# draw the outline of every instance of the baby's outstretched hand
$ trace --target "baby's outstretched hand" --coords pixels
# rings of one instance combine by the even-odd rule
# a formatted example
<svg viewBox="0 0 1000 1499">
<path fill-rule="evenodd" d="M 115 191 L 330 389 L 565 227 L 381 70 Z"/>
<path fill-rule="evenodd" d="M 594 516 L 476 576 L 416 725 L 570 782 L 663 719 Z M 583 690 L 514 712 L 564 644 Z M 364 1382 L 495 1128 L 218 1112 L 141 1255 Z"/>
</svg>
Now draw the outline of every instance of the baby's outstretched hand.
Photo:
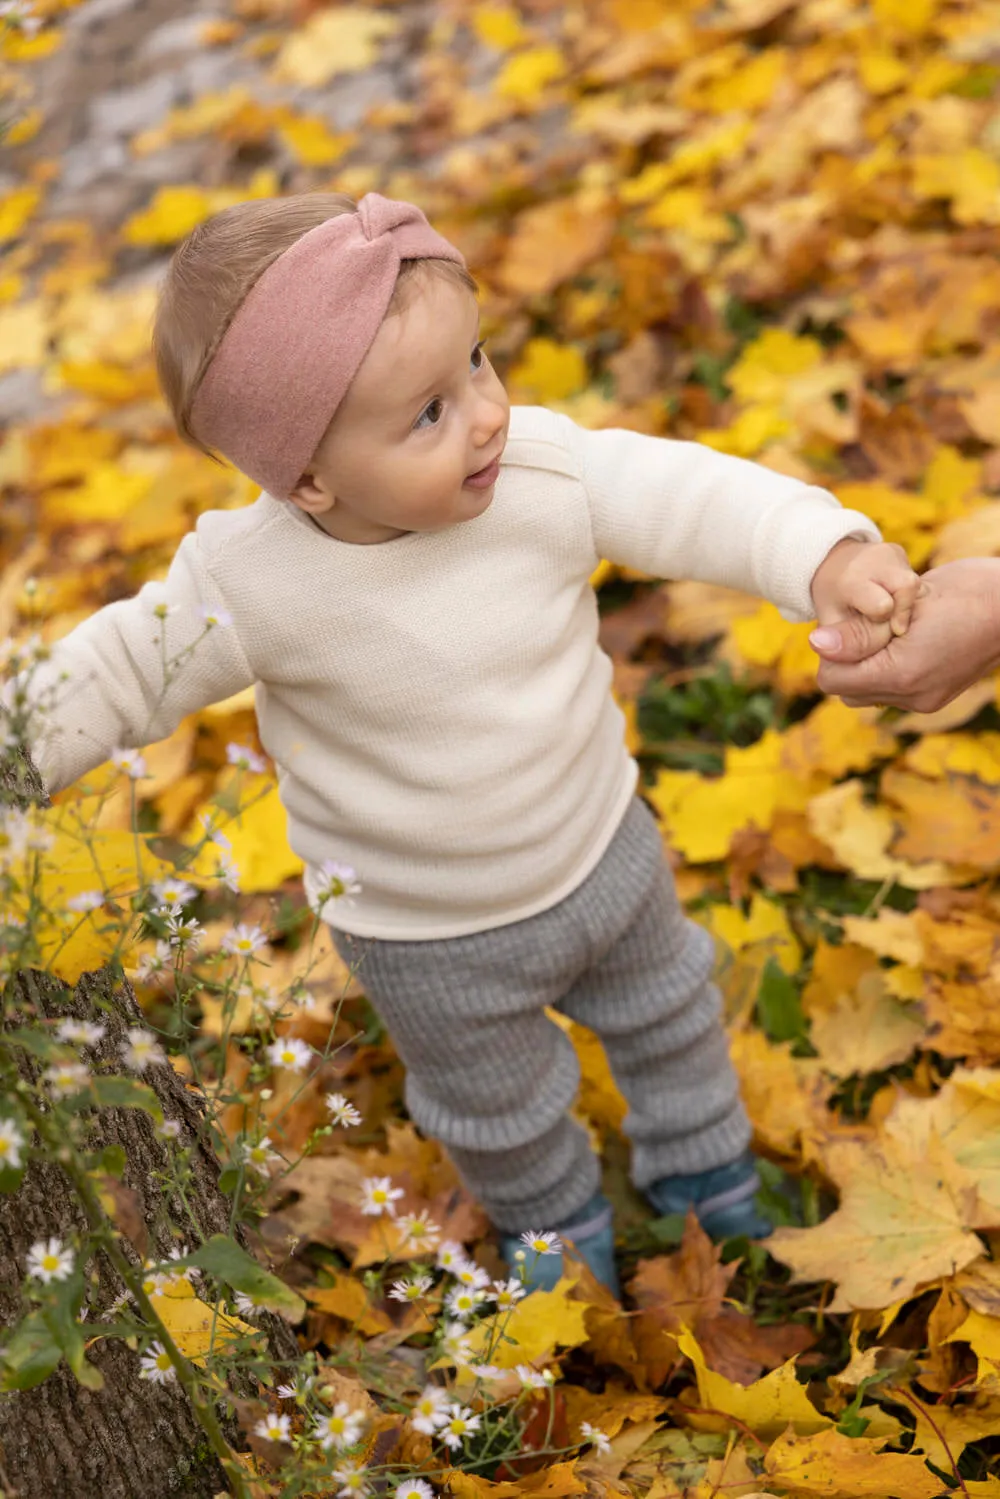
<svg viewBox="0 0 1000 1499">
<path fill-rule="evenodd" d="M 865 542 L 847 538 L 830 551 L 813 576 L 811 590 L 818 621 L 821 625 L 834 623 L 855 611 L 884 628 L 873 633 L 873 649 L 880 649 L 894 636 L 905 635 L 921 586 L 921 580 L 911 567 L 902 547 L 895 544 Z"/>
</svg>

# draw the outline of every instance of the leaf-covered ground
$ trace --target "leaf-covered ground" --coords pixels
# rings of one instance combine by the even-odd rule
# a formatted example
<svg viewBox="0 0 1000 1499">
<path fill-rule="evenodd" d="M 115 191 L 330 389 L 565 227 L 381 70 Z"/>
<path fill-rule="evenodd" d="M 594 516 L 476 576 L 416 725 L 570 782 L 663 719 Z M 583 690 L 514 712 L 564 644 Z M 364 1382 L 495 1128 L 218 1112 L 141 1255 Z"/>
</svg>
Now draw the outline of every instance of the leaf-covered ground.
<svg viewBox="0 0 1000 1499">
<path fill-rule="evenodd" d="M 0 450 L 0 637 L 40 628 L 48 639 L 159 573 L 200 510 L 245 504 L 256 491 L 180 446 L 157 395 L 147 336 L 162 257 L 203 216 L 246 196 L 327 187 L 413 198 L 462 247 L 481 286 L 490 350 L 516 401 L 543 401 L 588 426 L 620 425 L 706 443 L 827 486 L 906 547 L 915 566 L 1000 550 L 1000 8 L 967 0 L 640 0 L 319 4 L 312 0 L 234 0 L 226 14 L 188 11 L 181 55 L 163 42 L 174 9 L 119 5 L 95 32 L 88 6 L 38 0 L 41 29 L 8 27 L 0 40 L 0 111 L 9 125 L 0 160 L 0 393 L 9 419 Z M 623 1311 L 582 1275 L 518 1310 L 508 1361 L 558 1370 L 554 1424 L 531 1439 L 570 1449 L 585 1421 L 608 1436 L 611 1450 L 453 1473 L 460 1496 L 591 1495 L 1000 1496 L 1000 1046 L 1000 721 L 990 680 L 932 718 L 851 710 L 818 698 L 806 631 L 754 600 L 695 583 L 667 584 L 601 569 L 604 634 L 645 781 L 691 913 L 717 936 L 731 1035 L 779 1229 L 766 1247 L 712 1248 L 693 1226 L 650 1221 L 628 1187 L 621 1104 L 594 1039 L 576 1031 L 586 1076 L 578 1107 L 604 1148 L 629 1290 Z M 361 1113 L 275 1183 L 260 1238 L 311 1307 L 303 1344 L 353 1357 L 353 1376 L 377 1395 L 416 1391 L 425 1313 L 392 1301 L 367 1271 L 386 1257 L 383 1224 L 360 1213 L 361 1181 L 385 1176 L 495 1275 L 500 1267 L 483 1218 L 436 1149 L 405 1122 L 398 1064 L 363 999 L 363 971 L 339 1005 L 346 977 L 327 944 L 304 951 L 298 871 L 267 771 L 233 767 L 226 746 L 255 744 L 252 701 L 241 696 L 200 715 L 146 755 L 149 777 L 136 783 L 142 831 L 180 838 L 235 777 L 258 799 L 231 835 L 242 892 L 207 913 L 208 955 L 234 920 L 260 924 L 272 938 L 233 1024 L 206 991 L 192 1013 L 206 1039 L 225 1035 L 233 1103 L 223 1121 L 234 1137 L 251 1115 L 288 1157 L 328 1118 L 323 1095 L 340 1090 Z M 109 766 L 58 798 L 94 819 L 110 859 L 130 841 L 131 799 Z M 291 987 L 298 1002 L 282 1033 L 335 1052 L 307 1081 L 261 1055 L 269 997 Z M 94 925 L 50 934 L 67 977 L 104 956 Z M 125 956 L 151 1018 L 165 1003 L 140 949 Z M 403 1460 L 430 1462 L 431 1441 L 403 1423 L 396 1437 Z M 88 882 L 64 861 L 63 897 Z M 389 1233 L 392 1267 L 417 1256 Z"/>
</svg>

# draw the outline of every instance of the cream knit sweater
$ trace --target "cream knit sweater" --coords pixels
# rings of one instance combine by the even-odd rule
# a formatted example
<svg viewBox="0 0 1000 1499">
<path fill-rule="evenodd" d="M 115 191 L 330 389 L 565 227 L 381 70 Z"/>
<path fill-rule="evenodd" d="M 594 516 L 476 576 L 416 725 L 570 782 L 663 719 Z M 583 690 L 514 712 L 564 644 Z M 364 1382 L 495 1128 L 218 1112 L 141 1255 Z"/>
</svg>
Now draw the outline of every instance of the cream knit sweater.
<svg viewBox="0 0 1000 1499">
<path fill-rule="evenodd" d="M 696 578 L 770 598 L 790 619 L 812 618 L 810 581 L 829 548 L 847 535 L 878 538 L 874 525 L 824 491 L 697 445 L 614 430 L 591 433 L 542 408 L 515 408 L 494 501 L 479 517 L 438 532 L 414 532 L 384 544 L 352 545 L 327 536 L 296 508 L 265 493 L 241 511 L 205 513 L 182 542 L 165 579 L 102 609 L 58 642 L 34 682 L 32 697 L 68 673 L 32 747 L 49 789 L 59 790 L 105 760 L 114 746 L 139 746 L 168 736 L 183 716 L 254 683 L 261 741 L 275 762 L 292 845 L 306 863 L 306 894 L 316 896 L 319 865 L 328 858 L 354 866 L 363 889 L 351 907 L 338 902 L 334 924 L 357 935 L 397 939 L 445 938 L 511 923 L 550 907 L 571 892 L 599 862 L 633 795 L 638 770 L 623 743 L 623 719 L 610 694 L 611 662 L 598 646 L 598 610 L 589 578 L 601 557 L 664 579 Z M 204 632 L 203 608 L 226 610 L 233 623 L 211 629 L 164 693 L 156 605 L 164 605 L 170 656 Z"/>
</svg>

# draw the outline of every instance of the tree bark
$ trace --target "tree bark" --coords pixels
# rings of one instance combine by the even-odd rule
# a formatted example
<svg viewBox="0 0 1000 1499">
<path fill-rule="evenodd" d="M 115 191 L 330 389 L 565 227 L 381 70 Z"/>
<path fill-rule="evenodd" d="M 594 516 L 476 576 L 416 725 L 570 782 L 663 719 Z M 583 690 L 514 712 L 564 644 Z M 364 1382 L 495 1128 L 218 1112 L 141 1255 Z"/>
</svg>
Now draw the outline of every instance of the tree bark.
<svg viewBox="0 0 1000 1499">
<path fill-rule="evenodd" d="M 0 1395 L 0 1491 L 8 1499 L 169 1499 L 176 1495 L 207 1499 L 228 1489 L 227 1481 L 177 1381 L 162 1385 L 140 1379 L 139 1356 L 120 1339 L 98 1339 L 87 1355 L 104 1376 L 104 1388 L 95 1392 L 80 1385 L 65 1364 L 32 1390 Z M 174 1145 L 158 1138 L 152 1118 L 140 1109 L 102 1109 L 90 1119 L 92 1148 L 120 1144 L 128 1161 L 121 1182 L 132 1194 L 131 1241 L 148 1236 L 148 1256 L 164 1258 L 179 1242 L 194 1250 L 200 1237 L 229 1231 L 230 1201 L 218 1188 L 220 1170 L 196 1096 L 169 1064 L 148 1066 L 142 1078 L 157 1094 L 165 1118 L 179 1121 L 182 1135 Z M 23 1312 L 20 1288 L 27 1252 L 33 1242 L 53 1236 L 64 1239 L 85 1230 L 85 1217 L 62 1170 L 56 1163 L 32 1161 L 17 1192 L 0 1195 L 0 1324 L 11 1326 Z M 36 1016 L 98 1020 L 108 1028 L 104 1040 L 87 1054 L 97 1061 L 114 1061 L 127 1029 L 143 1022 L 131 985 L 107 968 L 81 978 L 71 995 L 53 976 L 31 971 L 20 972 L 7 986 L 0 1025 L 30 1024 Z M 98 1281 L 89 1316 L 98 1338 L 101 1315 L 125 1288 L 102 1254 L 90 1266 Z M 14 767 L 0 765 L 0 801 L 45 800 L 36 775 L 22 764 L 19 777 Z M 168 1194 L 156 1179 L 167 1167 L 171 1149 L 190 1147 L 192 1176 L 186 1194 L 190 1213 L 177 1194 Z M 271 1314 L 260 1317 L 274 1361 L 295 1359 L 300 1349 L 290 1326 Z M 25 1054 L 21 1070 L 26 1079 L 36 1077 L 42 1065 Z M 222 1423 L 230 1441 L 237 1439 L 236 1424 L 229 1418 Z M 123 1242 L 128 1257 L 138 1265 L 140 1254 Z M 233 1392 L 243 1398 L 255 1392 L 248 1387 Z M 237 1231 L 236 1238 L 249 1249 L 245 1235 Z"/>
</svg>

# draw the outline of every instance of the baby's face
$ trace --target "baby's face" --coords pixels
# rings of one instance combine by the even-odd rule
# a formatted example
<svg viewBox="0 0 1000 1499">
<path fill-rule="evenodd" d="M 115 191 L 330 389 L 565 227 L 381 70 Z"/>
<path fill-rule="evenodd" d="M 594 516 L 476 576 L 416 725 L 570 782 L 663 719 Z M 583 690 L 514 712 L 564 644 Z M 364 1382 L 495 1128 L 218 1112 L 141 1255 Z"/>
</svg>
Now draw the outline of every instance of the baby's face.
<svg viewBox="0 0 1000 1499">
<path fill-rule="evenodd" d="M 509 422 L 509 403 L 503 387 L 479 345 L 479 317 L 474 295 L 463 287 L 433 275 L 422 275 L 408 289 L 409 295 L 400 311 L 386 317 L 314 459 L 311 471 L 290 498 L 332 535 L 348 542 L 371 543 L 389 540 L 407 532 L 440 529 L 481 515 L 491 502 Z"/>
</svg>

